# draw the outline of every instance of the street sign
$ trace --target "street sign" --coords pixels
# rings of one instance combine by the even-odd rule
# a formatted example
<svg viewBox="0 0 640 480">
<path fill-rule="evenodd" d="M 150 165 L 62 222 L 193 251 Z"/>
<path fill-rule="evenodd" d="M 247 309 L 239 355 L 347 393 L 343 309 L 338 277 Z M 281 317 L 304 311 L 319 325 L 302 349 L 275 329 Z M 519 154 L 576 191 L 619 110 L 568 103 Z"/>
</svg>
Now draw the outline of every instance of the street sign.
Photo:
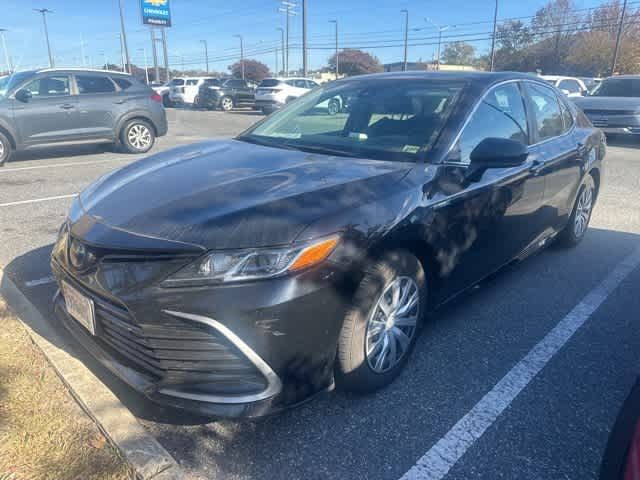
<svg viewBox="0 0 640 480">
<path fill-rule="evenodd" d="M 141 0 L 141 7 L 143 24 L 157 26 L 170 27 L 171 23 L 170 0 Z"/>
</svg>

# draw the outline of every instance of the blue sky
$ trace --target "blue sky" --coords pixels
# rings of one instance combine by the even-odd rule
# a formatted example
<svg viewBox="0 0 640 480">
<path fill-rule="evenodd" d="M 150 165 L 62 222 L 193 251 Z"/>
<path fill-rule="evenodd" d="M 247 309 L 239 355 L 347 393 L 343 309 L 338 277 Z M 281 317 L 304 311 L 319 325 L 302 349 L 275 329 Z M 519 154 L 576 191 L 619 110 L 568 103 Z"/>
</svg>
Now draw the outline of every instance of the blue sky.
<svg viewBox="0 0 640 480">
<path fill-rule="evenodd" d="M 377 56 L 384 63 L 401 60 L 404 19 L 401 9 L 408 9 L 410 13 L 410 43 L 420 44 L 409 48 L 409 60 L 430 60 L 434 54 L 436 29 L 423 20 L 428 16 L 434 23 L 453 26 L 442 35 L 471 39 L 481 53 L 488 49 L 487 32 L 491 31 L 494 0 L 375 0 L 308 0 L 310 66 L 316 68 L 323 66 L 332 52 L 335 27 L 328 20 L 338 18 L 341 46 L 362 47 Z M 48 18 L 50 38 L 57 66 L 82 65 L 81 42 L 84 42 L 85 64 L 101 65 L 106 57 L 110 63 L 119 63 L 119 20 L 116 0 L 1 0 L 0 28 L 8 28 L 7 41 L 13 61 L 22 69 L 48 65 L 41 17 L 32 8 L 48 8 L 54 11 Z M 204 52 L 201 40 L 207 39 L 212 70 L 223 71 L 239 56 L 239 40 L 234 34 L 243 34 L 247 57 L 257 58 L 274 68 L 275 58 L 274 47 L 279 45 L 280 33 L 275 29 L 284 26 L 284 15 L 278 12 L 279 0 L 238 0 L 234 1 L 196 0 L 172 0 L 173 27 L 168 30 L 169 55 L 173 68 L 180 68 L 182 63 L 191 68 L 204 68 Z M 149 29 L 141 24 L 139 0 L 123 0 L 130 54 L 134 63 L 142 65 L 145 47 L 150 58 L 150 44 Z M 499 18 L 531 16 L 547 0 L 500 0 Z M 301 50 L 297 47 L 301 41 L 301 15 L 291 18 L 291 39 L 290 68 L 301 67 Z M 603 2 L 599 0 L 575 0 L 576 8 L 590 8 Z M 386 48 L 372 48 L 382 45 Z"/>
</svg>

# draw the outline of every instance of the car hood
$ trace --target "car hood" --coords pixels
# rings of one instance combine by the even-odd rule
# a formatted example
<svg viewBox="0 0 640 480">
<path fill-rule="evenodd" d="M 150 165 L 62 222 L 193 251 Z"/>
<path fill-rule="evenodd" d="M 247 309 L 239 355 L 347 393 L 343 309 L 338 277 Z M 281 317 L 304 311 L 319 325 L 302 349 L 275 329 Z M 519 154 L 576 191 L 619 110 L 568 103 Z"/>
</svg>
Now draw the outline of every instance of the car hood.
<svg viewBox="0 0 640 480">
<path fill-rule="evenodd" d="M 292 242 L 307 225 L 320 218 L 373 201 L 388 193 L 414 164 L 337 157 L 266 147 L 232 140 L 219 142 L 207 142 L 179 148 L 158 154 L 118 170 L 98 180 L 80 195 L 80 204 L 83 214 L 104 225 L 133 234 L 197 245 L 204 248 L 243 248 L 286 244 Z"/>
<path fill-rule="evenodd" d="M 581 97 L 573 99 L 576 104 L 577 105 L 584 110 L 596 110 L 600 109 L 613 110 L 622 110 L 626 111 L 633 110 L 640 110 L 640 98 L 634 97 L 607 97 L 590 96 L 586 97 Z"/>
</svg>

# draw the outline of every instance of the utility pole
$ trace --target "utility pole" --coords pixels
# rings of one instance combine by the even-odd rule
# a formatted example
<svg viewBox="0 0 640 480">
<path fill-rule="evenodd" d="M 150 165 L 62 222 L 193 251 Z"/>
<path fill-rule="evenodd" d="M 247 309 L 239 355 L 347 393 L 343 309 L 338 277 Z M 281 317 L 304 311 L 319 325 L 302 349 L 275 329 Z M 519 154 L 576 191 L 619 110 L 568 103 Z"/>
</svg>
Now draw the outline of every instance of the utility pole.
<svg viewBox="0 0 640 480">
<path fill-rule="evenodd" d="M 5 34 L 8 30 L 3 28 L 0 28 L 0 40 L 1 40 L 5 58 L 8 73 L 12 73 L 13 69 L 12 64 L 9 53 L 8 48 L 6 43 Z"/>
<path fill-rule="evenodd" d="M 103 51 L 99 53 L 102 55 L 103 59 L 103 66 L 104 64 L 103 70 L 108 70 L 108 61 L 106 55 L 107 54 Z"/>
<path fill-rule="evenodd" d="M 302 19 L 303 23 L 302 27 L 303 43 L 303 77 L 307 77 L 308 71 L 307 41 L 307 0 L 302 0 Z"/>
<path fill-rule="evenodd" d="M 400 12 L 405 14 L 405 18 L 404 39 L 404 54 L 403 71 L 407 71 L 407 65 L 408 43 L 408 33 L 409 17 L 409 13 L 407 9 L 404 9 Z"/>
<path fill-rule="evenodd" d="M 144 58 L 145 72 L 147 86 L 150 83 L 149 78 L 149 73 L 147 57 L 147 53 L 146 48 L 142 47 L 144 48 L 139 48 L 138 51 L 142 51 L 143 53 Z"/>
<path fill-rule="evenodd" d="M 329 20 L 329 23 L 334 23 L 335 25 L 335 70 L 336 80 L 338 80 L 339 76 L 339 54 L 338 33 L 338 20 Z"/>
<path fill-rule="evenodd" d="M 498 0 L 495 0 L 494 16 L 493 25 L 493 30 L 491 47 L 490 62 L 490 71 L 492 72 L 494 71 L 495 57 L 495 44 L 497 28 L 498 3 Z M 625 0 L 625 5 L 627 1 Z"/>
<path fill-rule="evenodd" d="M 157 44 L 155 36 L 155 31 L 153 27 L 151 27 L 150 32 L 152 48 L 152 55 L 154 64 L 155 76 L 155 81 L 160 83 L 160 72 L 159 68 L 158 57 Z"/>
<path fill-rule="evenodd" d="M 208 47 L 207 40 L 203 40 L 199 41 L 204 45 L 205 55 L 206 65 L 206 69 L 207 75 L 209 72 L 209 62 Z"/>
<path fill-rule="evenodd" d="M 623 29 L 625 17 L 626 16 L 627 0 L 624 0 L 621 15 L 620 22 L 618 26 L 613 58 L 611 68 L 610 75 L 612 76 L 615 74 L 617 61 L 618 60 L 619 50 Z"/>
<path fill-rule="evenodd" d="M 119 8 L 121 28 L 122 40 L 123 48 L 124 52 L 125 66 L 124 72 L 131 73 L 130 59 L 129 55 L 126 35 L 124 18 L 122 4 L 122 0 L 119 0 Z"/>
<path fill-rule="evenodd" d="M 282 7 L 278 10 L 285 14 L 286 20 L 286 27 L 285 64 L 284 68 L 285 70 L 285 76 L 288 76 L 289 70 L 289 54 L 290 22 L 290 17 L 296 15 L 295 9 L 297 4 L 293 2 L 285 0 L 281 0 Z"/>
<path fill-rule="evenodd" d="M 46 18 L 46 13 L 53 13 L 53 11 L 45 8 L 40 9 L 34 9 L 34 11 L 41 13 L 43 20 L 44 29 L 47 46 L 49 59 L 50 69 L 55 67 L 54 57 L 53 56 L 49 39 L 48 28 Z"/>
<path fill-rule="evenodd" d="M 282 28 L 277 28 L 281 33 L 281 42 L 282 62 L 282 67 L 284 74 L 285 78 L 287 75 L 285 71 L 285 36 L 284 29 Z"/>
<path fill-rule="evenodd" d="M 241 67 L 241 71 L 242 79 L 245 80 L 245 73 L 244 54 L 243 39 L 242 35 L 237 34 L 233 36 L 236 37 L 240 39 L 240 55 L 241 61 L 240 59 Z"/>
<path fill-rule="evenodd" d="M 125 64 L 126 60 L 125 60 L 123 43 L 121 34 L 118 34 L 118 37 L 120 45 L 120 51 L 121 71 L 126 72 L 125 68 Z"/>
<path fill-rule="evenodd" d="M 450 25 L 441 26 L 435 23 L 429 18 L 425 18 L 425 21 L 429 23 L 434 26 L 438 30 L 439 34 L 438 38 L 437 55 L 437 66 L 436 70 L 440 70 L 441 45 L 442 41 L 442 33 L 450 28 Z"/>
</svg>

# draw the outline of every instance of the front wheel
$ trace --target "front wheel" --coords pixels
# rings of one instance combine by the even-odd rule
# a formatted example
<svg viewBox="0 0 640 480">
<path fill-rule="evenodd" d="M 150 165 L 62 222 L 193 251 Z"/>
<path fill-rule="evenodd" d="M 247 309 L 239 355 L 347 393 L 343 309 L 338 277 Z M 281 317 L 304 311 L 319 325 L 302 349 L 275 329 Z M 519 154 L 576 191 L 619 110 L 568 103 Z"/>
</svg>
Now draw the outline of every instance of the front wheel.
<svg viewBox="0 0 640 480">
<path fill-rule="evenodd" d="M 147 121 L 139 119 L 134 119 L 127 122 L 121 133 L 120 140 L 125 150 L 129 153 L 146 153 L 152 148 L 155 142 L 155 133 L 153 128 Z"/>
<path fill-rule="evenodd" d="M 421 264 L 417 258 L 407 251 L 399 250 L 386 254 L 368 269 L 355 294 L 352 306 L 345 318 L 339 339 L 336 366 L 336 381 L 338 386 L 346 390 L 361 392 L 371 392 L 390 384 L 400 372 L 405 364 L 417 337 L 419 326 L 426 307 L 426 283 L 425 274 Z"/>
<path fill-rule="evenodd" d="M 12 153 L 12 145 L 10 141 L 4 133 L 0 132 L 0 167 L 4 166 L 5 163 L 8 162 L 10 157 Z"/>
<path fill-rule="evenodd" d="M 594 181 L 591 175 L 587 175 L 579 191 L 568 223 L 559 236 L 559 243 L 564 246 L 569 247 L 577 245 L 584 237 L 588 229 L 591 216 L 595 200 L 598 192 Z"/>
<path fill-rule="evenodd" d="M 233 109 L 234 105 L 233 99 L 230 97 L 226 96 L 221 99 L 220 104 L 222 110 L 226 112 L 227 111 L 229 111 Z"/>
</svg>

